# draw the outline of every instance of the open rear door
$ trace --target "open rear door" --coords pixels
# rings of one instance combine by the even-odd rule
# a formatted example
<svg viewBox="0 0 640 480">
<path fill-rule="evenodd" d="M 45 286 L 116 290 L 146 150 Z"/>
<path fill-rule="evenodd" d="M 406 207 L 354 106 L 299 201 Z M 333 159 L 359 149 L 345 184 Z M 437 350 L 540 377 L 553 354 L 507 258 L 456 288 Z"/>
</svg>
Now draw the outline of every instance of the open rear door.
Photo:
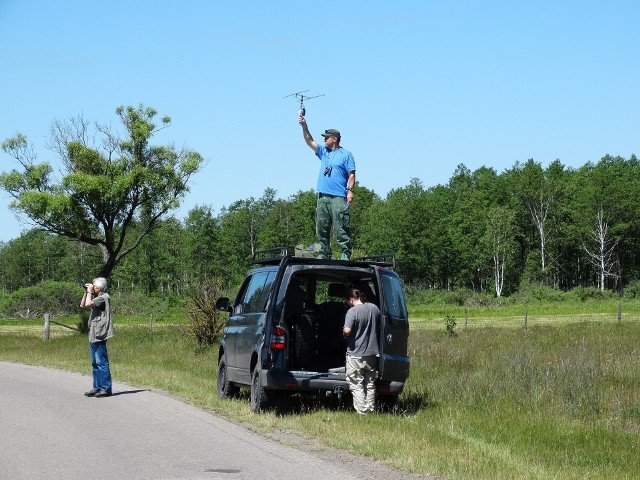
<svg viewBox="0 0 640 480">
<path fill-rule="evenodd" d="M 381 346 L 380 371 L 380 380 L 390 382 L 391 391 L 401 390 L 405 381 L 409 377 L 410 360 L 408 354 L 408 344 L 409 330 L 408 313 L 400 280 L 396 273 L 390 270 L 376 269 L 381 290 L 380 299 L 381 318 L 382 322 L 380 342 Z"/>
</svg>

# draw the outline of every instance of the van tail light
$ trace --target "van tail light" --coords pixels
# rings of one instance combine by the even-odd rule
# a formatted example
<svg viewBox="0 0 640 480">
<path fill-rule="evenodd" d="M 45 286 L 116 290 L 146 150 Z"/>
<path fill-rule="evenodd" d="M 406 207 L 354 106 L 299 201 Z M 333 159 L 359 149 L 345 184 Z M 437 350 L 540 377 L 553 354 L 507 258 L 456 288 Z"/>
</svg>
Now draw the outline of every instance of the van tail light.
<svg viewBox="0 0 640 480">
<path fill-rule="evenodd" d="M 285 336 L 286 332 L 284 328 L 278 326 L 274 326 L 272 330 L 272 334 L 270 348 L 273 350 L 285 350 Z"/>
</svg>

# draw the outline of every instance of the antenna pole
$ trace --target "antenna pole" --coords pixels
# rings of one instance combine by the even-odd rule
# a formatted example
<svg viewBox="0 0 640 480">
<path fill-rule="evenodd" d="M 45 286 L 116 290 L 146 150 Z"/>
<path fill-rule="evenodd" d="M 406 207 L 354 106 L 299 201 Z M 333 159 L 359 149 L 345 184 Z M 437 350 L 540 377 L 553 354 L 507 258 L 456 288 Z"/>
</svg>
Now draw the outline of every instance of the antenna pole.
<svg viewBox="0 0 640 480">
<path fill-rule="evenodd" d="M 305 98 L 307 100 L 315 98 L 326 95 L 324 94 L 314 96 L 310 96 L 302 95 L 306 92 L 308 92 L 308 90 L 304 91 L 296 92 L 291 94 L 284 97 L 282 98 L 287 98 L 293 96 L 300 99 L 299 115 L 301 116 L 305 116 L 306 110 L 304 106 L 304 102 Z"/>
</svg>

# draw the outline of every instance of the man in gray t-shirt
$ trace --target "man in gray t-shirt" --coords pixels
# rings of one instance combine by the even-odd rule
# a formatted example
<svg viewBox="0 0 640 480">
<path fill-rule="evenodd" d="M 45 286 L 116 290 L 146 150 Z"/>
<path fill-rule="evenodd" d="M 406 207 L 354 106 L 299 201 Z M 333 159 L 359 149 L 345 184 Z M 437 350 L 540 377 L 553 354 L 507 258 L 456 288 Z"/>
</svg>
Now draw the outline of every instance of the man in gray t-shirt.
<svg viewBox="0 0 640 480">
<path fill-rule="evenodd" d="M 375 304 L 367 303 L 364 294 L 356 288 L 350 288 L 345 302 L 350 308 L 346 315 L 343 333 L 348 342 L 348 346 L 346 354 L 346 375 L 353 398 L 354 407 L 359 414 L 365 414 L 374 411 L 375 401 L 375 380 L 377 376 L 377 369 L 379 350 L 378 332 L 380 319 L 380 311 Z"/>
</svg>

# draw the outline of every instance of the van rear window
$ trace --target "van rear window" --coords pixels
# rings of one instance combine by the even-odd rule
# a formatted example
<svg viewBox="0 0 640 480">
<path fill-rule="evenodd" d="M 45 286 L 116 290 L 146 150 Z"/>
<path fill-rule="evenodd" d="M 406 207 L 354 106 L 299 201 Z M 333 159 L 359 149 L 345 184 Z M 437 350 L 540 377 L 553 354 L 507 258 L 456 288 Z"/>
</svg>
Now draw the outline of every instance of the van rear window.
<svg viewBox="0 0 640 480">
<path fill-rule="evenodd" d="M 406 306 L 401 284 L 398 278 L 393 276 L 383 275 L 382 279 L 386 313 L 394 318 L 398 318 L 407 319 L 408 317 Z"/>
</svg>

